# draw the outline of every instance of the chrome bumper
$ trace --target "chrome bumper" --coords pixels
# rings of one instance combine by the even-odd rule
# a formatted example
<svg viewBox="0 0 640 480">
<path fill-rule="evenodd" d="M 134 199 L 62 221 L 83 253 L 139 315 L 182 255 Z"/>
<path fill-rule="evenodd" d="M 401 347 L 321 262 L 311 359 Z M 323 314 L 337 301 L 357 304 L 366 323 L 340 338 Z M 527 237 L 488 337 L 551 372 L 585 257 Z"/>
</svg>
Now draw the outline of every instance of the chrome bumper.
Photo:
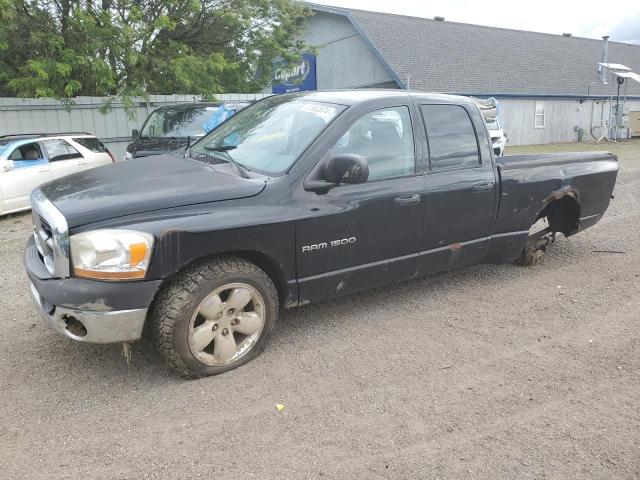
<svg viewBox="0 0 640 480">
<path fill-rule="evenodd" d="M 82 342 L 104 344 L 134 341 L 140 339 L 148 308 L 141 309 L 110 311 L 81 310 L 45 304 L 34 285 L 30 283 L 31 296 L 34 303 L 51 328 L 63 335 L 74 340 Z"/>
</svg>

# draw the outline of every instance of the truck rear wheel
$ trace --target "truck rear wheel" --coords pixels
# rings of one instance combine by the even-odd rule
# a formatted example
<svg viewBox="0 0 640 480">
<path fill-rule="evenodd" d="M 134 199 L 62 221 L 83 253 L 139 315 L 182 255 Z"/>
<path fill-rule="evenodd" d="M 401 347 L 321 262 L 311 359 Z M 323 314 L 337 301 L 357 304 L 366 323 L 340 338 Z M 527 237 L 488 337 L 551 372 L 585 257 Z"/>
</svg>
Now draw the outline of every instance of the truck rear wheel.
<svg viewBox="0 0 640 480">
<path fill-rule="evenodd" d="M 541 264 L 545 257 L 548 249 L 555 240 L 555 234 L 548 229 L 546 229 L 536 234 L 530 235 L 520 256 L 516 261 L 517 264 L 524 266 L 533 266 Z"/>
<path fill-rule="evenodd" d="M 247 362 L 259 354 L 276 321 L 278 310 L 278 298 L 276 289 L 268 275 L 252 263 L 233 256 L 190 265 L 166 285 L 158 295 L 151 312 L 152 333 L 157 346 L 171 368 L 188 378 L 219 374 L 233 369 Z"/>
</svg>

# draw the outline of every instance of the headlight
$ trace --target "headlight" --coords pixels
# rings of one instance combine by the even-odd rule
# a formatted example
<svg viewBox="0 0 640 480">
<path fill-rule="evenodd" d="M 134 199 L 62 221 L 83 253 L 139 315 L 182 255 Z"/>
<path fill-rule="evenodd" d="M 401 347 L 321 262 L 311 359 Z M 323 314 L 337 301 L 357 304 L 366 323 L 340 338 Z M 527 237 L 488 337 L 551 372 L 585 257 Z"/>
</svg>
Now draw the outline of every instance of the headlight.
<svg viewBox="0 0 640 480">
<path fill-rule="evenodd" d="M 124 280 L 144 278 L 148 267 L 154 238 L 151 234 L 136 231 L 116 229 L 104 229 L 80 233 L 70 237 L 71 259 L 75 276 L 104 280 Z"/>
<path fill-rule="evenodd" d="M 126 150 L 124 156 L 123 160 L 126 161 L 128 161 L 133 159 L 133 154 L 127 151 Z"/>
</svg>

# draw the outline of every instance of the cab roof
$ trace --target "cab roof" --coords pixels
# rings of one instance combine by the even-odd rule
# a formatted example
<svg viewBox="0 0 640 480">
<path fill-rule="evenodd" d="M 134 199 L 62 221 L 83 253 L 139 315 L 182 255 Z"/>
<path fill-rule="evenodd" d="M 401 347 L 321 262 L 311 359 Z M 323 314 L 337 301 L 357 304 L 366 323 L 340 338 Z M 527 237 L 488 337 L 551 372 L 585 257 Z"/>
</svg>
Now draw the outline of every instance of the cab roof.
<svg viewBox="0 0 640 480">
<path fill-rule="evenodd" d="M 218 107 L 222 105 L 248 105 L 252 102 L 248 101 L 221 101 L 217 102 L 203 102 L 183 103 L 179 103 L 163 105 L 156 107 L 153 111 L 174 110 L 184 110 L 199 109 L 209 107 Z"/>
<path fill-rule="evenodd" d="M 395 89 L 346 89 L 340 90 L 312 91 L 291 93 L 282 95 L 285 96 L 297 97 L 304 100 L 339 104 L 349 106 L 361 103 L 391 98 L 404 99 L 413 98 L 419 101 L 435 102 L 442 103 L 473 104 L 475 103 L 468 97 L 435 93 L 427 93 L 418 91 Z"/>
</svg>

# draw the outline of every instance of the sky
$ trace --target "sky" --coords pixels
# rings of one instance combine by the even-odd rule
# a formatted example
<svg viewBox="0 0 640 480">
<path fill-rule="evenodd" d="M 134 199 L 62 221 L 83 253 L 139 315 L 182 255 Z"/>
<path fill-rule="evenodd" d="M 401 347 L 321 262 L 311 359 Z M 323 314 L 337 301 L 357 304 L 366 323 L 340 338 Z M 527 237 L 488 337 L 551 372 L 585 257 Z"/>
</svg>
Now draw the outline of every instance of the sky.
<svg viewBox="0 0 640 480">
<path fill-rule="evenodd" d="M 557 34 L 570 33 L 576 36 L 600 39 L 603 35 L 610 35 L 611 40 L 640 44 L 640 0 L 617 0 L 613 3 L 593 0 L 572 1 L 560 0 L 531 0 L 524 2 L 517 0 L 493 0 L 489 1 L 473 0 L 317 0 L 313 3 L 343 7 L 392 13 L 430 18 L 441 16 L 450 21 Z"/>
</svg>

